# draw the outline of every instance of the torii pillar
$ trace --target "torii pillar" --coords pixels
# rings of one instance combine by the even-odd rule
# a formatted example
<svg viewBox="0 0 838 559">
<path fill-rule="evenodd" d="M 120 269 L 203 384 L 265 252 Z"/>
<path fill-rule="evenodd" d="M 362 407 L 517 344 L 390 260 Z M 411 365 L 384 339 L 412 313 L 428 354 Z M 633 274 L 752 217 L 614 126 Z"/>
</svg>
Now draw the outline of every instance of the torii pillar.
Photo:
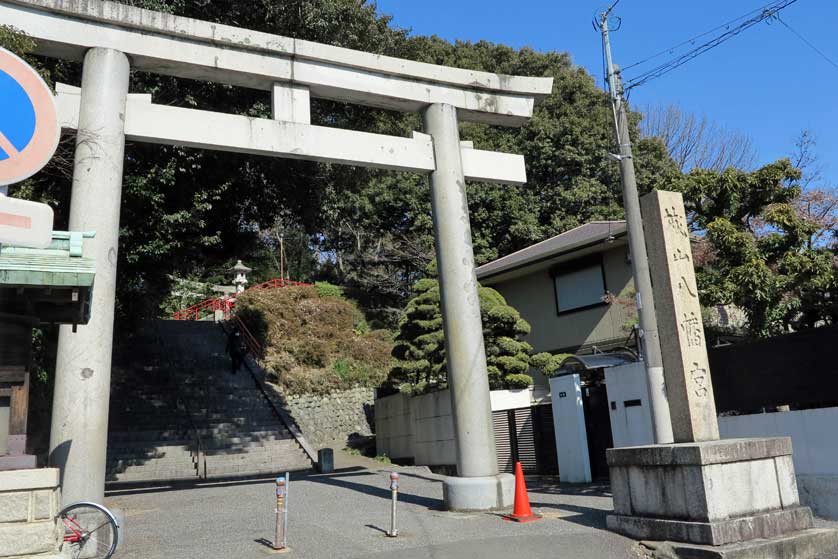
<svg viewBox="0 0 838 559">
<path fill-rule="evenodd" d="M 96 231 L 96 237 L 88 241 L 88 247 L 96 262 L 96 279 L 91 304 L 91 317 L 88 325 L 78 325 L 76 333 L 71 326 L 60 326 L 57 356 L 50 445 L 50 464 L 61 469 L 62 500 L 64 504 L 80 501 L 103 502 L 105 478 L 118 241 L 125 140 L 124 132 L 125 110 L 129 81 L 129 60 L 122 52 L 105 48 L 92 48 L 84 56 L 79 122 L 76 144 L 69 225 L 71 230 Z"/>
<path fill-rule="evenodd" d="M 512 504 L 515 478 L 510 474 L 499 474 L 493 428 L 485 349 L 464 175 L 461 157 L 457 112 L 454 106 L 434 103 L 424 112 L 424 129 L 433 139 L 436 170 L 430 174 L 431 197 L 448 374 L 457 451 L 457 477 L 447 477 L 443 485 L 445 506 L 450 510 L 482 510 L 502 508 Z"/>
</svg>

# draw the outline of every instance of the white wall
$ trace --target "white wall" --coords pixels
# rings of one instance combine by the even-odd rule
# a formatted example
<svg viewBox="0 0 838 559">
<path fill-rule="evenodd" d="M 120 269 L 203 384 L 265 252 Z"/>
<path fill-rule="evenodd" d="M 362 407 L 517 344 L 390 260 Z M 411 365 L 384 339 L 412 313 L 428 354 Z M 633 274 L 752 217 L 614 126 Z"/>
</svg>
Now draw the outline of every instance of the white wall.
<svg viewBox="0 0 838 559">
<path fill-rule="evenodd" d="M 589 451 L 588 447 L 580 378 L 578 374 L 550 378 L 549 382 L 552 396 L 553 416 L 560 480 L 569 483 L 590 483 L 592 479 Z"/>
<path fill-rule="evenodd" d="M 809 410 L 719 417 L 719 427 L 722 438 L 791 436 L 792 440 L 794 464 L 802 503 L 811 507 L 818 516 L 838 520 L 838 432 L 838 407 Z"/>
<path fill-rule="evenodd" d="M 792 438 L 796 474 L 838 474 L 838 407 L 808 410 L 719 417 L 719 427 L 722 438 L 789 436 Z"/>
<path fill-rule="evenodd" d="M 609 402 L 609 412 L 614 448 L 654 444 L 654 437 L 653 426 L 648 401 L 648 392 L 645 366 L 642 362 L 638 362 L 605 369 L 606 390 Z M 640 400 L 640 405 L 626 406 L 626 402 Z"/>
</svg>

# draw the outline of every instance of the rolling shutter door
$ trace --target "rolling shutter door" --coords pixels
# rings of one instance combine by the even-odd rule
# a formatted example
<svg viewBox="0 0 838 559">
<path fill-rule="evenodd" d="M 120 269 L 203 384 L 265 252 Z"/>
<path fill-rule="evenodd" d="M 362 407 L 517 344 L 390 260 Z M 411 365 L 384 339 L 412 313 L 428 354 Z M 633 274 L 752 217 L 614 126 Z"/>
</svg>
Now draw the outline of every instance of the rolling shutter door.
<svg viewBox="0 0 838 559">
<path fill-rule="evenodd" d="M 537 473 L 538 469 L 534 437 L 533 416 L 531 408 L 523 408 L 514 410 L 514 419 L 517 438 L 517 458 L 521 463 L 524 473 L 532 474 Z"/>
<path fill-rule="evenodd" d="M 514 466 L 514 462 L 512 452 L 512 443 L 510 434 L 509 415 L 507 411 L 496 411 L 492 413 L 493 425 L 499 472 L 513 472 Z"/>
</svg>

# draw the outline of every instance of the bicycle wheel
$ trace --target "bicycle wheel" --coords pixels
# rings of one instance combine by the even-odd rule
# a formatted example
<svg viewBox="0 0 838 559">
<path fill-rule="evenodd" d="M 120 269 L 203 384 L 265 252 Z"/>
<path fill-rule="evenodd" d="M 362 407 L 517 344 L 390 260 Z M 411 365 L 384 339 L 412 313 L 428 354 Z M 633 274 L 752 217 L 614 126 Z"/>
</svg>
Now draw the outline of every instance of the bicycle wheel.
<svg viewBox="0 0 838 559">
<path fill-rule="evenodd" d="M 115 517 L 108 509 L 101 505 L 90 502 L 79 502 L 67 506 L 59 513 L 59 517 L 64 527 L 64 541 L 70 548 L 71 558 L 76 559 L 109 559 L 115 551 L 118 543 L 119 535 L 119 527 Z"/>
</svg>

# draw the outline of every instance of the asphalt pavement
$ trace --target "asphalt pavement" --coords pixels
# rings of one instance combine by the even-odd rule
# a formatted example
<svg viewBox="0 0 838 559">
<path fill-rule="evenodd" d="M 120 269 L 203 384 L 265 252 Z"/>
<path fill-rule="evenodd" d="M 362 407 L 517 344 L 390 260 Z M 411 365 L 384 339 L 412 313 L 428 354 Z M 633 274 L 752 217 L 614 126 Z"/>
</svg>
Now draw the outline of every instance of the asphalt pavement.
<svg viewBox="0 0 838 559">
<path fill-rule="evenodd" d="M 543 515 L 543 520 L 522 524 L 504 521 L 498 513 L 453 513 L 442 510 L 442 478 L 423 468 L 399 468 L 337 451 L 335 474 L 292 473 L 289 497 L 288 557 L 306 559 L 391 557 L 405 559 L 646 559 L 649 553 L 636 542 L 604 530 L 606 515 L 613 506 L 608 486 L 556 484 L 551 478 L 528 478 L 529 497 L 534 511 Z M 278 555 L 271 548 L 275 527 L 275 483 L 273 479 L 222 482 L 184 487 L 149 487 L 109 491 L 105 505 L 120 510 L 125 524 L 124 539 L 115 559 L 256 559 Z M 394 470 L 401 474 L 398 512 L 399 537 L 388 538 L 390 502 L 389 473 Z M 838 523 L 816 520 L 818 527 L 838 527 Z M 838 553 L 830 552 L 817 559 L 836 559 Z"/>
<path fill-rule="evenodd" d="M 533 479 L 528 483 L 532 508 L 545 516 L 541 521 L 520 524 L 504 521 L 499 513 L 452 513 L 442 510 L 442 479 L 423 468 L 397 468 L 401 475 L 397 538 L 387 538 L 390 505 L 389 474 L 393 468 L 368 460 L 340 454 L 336 458 L 338 470 L 334 474 L 292 473 L 289 494 L 288 556 L 304 559 L 390 557 L 410 559 L 447 558 L 512 559 L 547 557 L 554 559 L 637 559 L 645 556 L 637 543 L 604 530 L 605 513 L 612 508 L 607 486 L 560 486 Z M 143 488 L 110 492 L 105 504 L 121 510 L 125 525 L 125 541 L 116 559 L 193 559 L 262 558 L 277 554 L 270 549 L 275 527 L 275 483 L 270 479 L 175 488 Z"/>
</svg>

